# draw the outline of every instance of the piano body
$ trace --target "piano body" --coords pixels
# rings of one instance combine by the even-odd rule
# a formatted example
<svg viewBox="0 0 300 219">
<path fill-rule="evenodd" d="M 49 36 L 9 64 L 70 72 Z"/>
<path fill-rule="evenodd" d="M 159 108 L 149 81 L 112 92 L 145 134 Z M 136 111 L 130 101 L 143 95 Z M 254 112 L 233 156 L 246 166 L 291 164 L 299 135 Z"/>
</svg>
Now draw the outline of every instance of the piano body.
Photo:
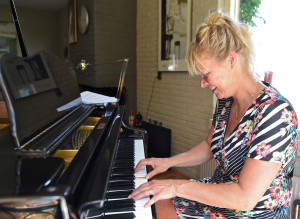
<svg viewBox="0 0 300 219">
<path fill-rule="evenodd" d="M 134 167 L 139 159 L 144 159 L 145 131 L 127 127 L 122 121 L 124 107 L 117 104 L 95 105 L 86 105 L 82 104 L 66 111 L 57 112 L 57 108 L 79 97 L 80 95 L 74 72 L 70 65 L 49 52 L 41 51 L 40 53 L 27 57 L 19 57 L 8 54 L 2 54 L 0 58 L 0 83 L 1 91 L 5 101 L 10 121 L 10 131 L 0 134 L 0 218 L 135 218 L 155 218 L 155 209 L 145 208 L 143 206 L 149 198 L 137 202 L 127 199 L 132 190 L 140 184 L 145 182 L 146 169 L 142 169 L 139 173 L 134 174 Z"/>
</svg>

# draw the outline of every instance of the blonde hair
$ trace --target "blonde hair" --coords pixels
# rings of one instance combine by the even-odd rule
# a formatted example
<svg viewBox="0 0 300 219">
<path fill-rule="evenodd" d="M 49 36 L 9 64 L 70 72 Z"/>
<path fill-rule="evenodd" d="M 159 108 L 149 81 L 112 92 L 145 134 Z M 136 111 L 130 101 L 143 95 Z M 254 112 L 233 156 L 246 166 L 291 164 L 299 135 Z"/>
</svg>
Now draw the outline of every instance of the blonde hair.
<svg viewBox="0 0 300 219">
<path fill-rule="evenodd" d="M 196 36 L 195 40 L 191 44 L 187 54 L 188 66 L 190 73 L 194 75 L 200 73 L 203 66 L 201 62 L 198 57 L 200 52 L 205 52 L 211 57 L 221 61 L 225 60 L 228 55 L 230 51 L 234 51 L 243 55 L 246 61 L 245 65 L 249 73 L 255 78 L 255 76 L 251 69 L 252 67 L 252 60 L 254 56 L 253 47 L 248 27 L 246 24 L 239 23 L 234 21 L 229 17 L 218 12 L 215 12 L 210 15 L 205 23 L 199 26 Z"/>
</svg>

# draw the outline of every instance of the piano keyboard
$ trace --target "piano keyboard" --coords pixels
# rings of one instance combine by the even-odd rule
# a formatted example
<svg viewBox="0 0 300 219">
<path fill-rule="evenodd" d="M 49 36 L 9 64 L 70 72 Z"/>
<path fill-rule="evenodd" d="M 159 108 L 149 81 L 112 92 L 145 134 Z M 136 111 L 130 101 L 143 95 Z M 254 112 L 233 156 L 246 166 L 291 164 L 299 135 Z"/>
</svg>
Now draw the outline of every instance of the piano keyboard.
<svg viewBox="0 0 300 219">
<path fill-rule="evenodd" d="M 104 219 L 113 219 L 124 218 L 128 219 L 132 218 L 143 219 L 152 219 L 152 213 L 151 208 L 144 208 L 144 205 L 149 201 L 149 197 L 144 198 L 135 202 L 133 199 L 127 199 L 128 195 L 136 188 L 147 181 L 145 177 L 147 174 L 146 167 L 142 167 L 137 173 L 134 173 L 135 167 L 139 160 L 145 158 L 143 139 L 121 138 L 118 143 L 117 152 L 113 163 L 111 176 L 109 182 L 105 206 L 105 210 L 96 208 L 90 209 L 86 212 L 86 218 L 91 219 L 99 218 Z"/>
</svg>

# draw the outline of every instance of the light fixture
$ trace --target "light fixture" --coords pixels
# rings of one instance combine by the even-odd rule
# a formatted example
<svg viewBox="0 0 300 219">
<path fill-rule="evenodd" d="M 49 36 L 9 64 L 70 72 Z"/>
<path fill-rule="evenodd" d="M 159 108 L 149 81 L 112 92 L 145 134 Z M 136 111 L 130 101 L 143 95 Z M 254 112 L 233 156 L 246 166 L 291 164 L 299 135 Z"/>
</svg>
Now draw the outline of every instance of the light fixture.
<svg viewBox="0 0 300 219">
<path fill-rule="evenodd" d="M 86 71 L 88 67 L 89 66 L 90 66 L 92 65 L 85 60 L 83 59 L 77 64 L 76 69 L 82 71 Z"/>
<path fill-rule="evenodd" d="M 129 60 L 129 58 L 125 58 L 123 59 L 122 59 L 110 61 L 100 63 L 92 64 L 85 60 L 86 59 L 81 59 L 81 61 L 77 63 L 76 69 L 81 71 L 85 71 L 91 66 L 101 65 L 115 63 L 122 62 L 126 63 L 126 68 L 127 66 L 127 64 Z"/>
<path fill-rule="evenodd" d="M 123 88 L 124 81 L 127 69 L 128 61 L 129 63 L 129 58 L 125 58 L 123 59 L 122 59 L 110 61 L 100 63 L 92 64 L 88 62 L 84 59 L 80 59 L 82 60 L 76 65 L 76 69 L 83 72 L 84 71 L 85 71 L 91 66 L 102 65 L 107 64 L 111 64 L 116 63 L 123 62 L 122 68 L 120 74 L 119 82 L 117 90 L 116 98 L 119 100 L 120 100 Z"/>
</svg>

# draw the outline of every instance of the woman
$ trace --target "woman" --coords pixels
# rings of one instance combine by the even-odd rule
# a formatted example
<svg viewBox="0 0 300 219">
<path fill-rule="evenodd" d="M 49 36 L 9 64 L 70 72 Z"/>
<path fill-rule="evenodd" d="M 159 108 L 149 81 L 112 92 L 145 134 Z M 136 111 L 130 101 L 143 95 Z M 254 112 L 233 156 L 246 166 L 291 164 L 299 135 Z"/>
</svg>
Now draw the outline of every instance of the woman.
<svg viewBox="0 0 300 219">
<path fill-rule="evenodd" d="M 177 214 L 187 218 L 289 218 L 292 184 L 291 180 L 297 152 L 297 120 L 294 110 L 289 102 L 270 84 L 259 82 L 251 69 L 252 45 L 246 25 L 236 23 L 228 17 L 218 13 L 214 13 L 209 16 L 206 24 L 201 25 L 197 32 L 195 41 L 191 45 L 188 52 L 188 62 L 190 73 L 201 75 L 201 87 L 208 87 L 218 98 L 216 109 L 213 118 L 213 122 L 207 139 L 187 152 L 165 159 L 159 159 L 153 158 L 142 160 L 137 164 L 136 171 L 145 165 L 151 165 L 154 170 L 147 174 L 148 179 L 174 166 L 183 167 L 203 164 L 213 158 L 217 161 L 218 165 L 212 177 L 199 180 L 154 180 L 140 186 L 128 197 L 136 200 L 146 196 L 154 195 L 146 205 L 147 207 L 159 200 L 172 198 Z"/>
</svg>

